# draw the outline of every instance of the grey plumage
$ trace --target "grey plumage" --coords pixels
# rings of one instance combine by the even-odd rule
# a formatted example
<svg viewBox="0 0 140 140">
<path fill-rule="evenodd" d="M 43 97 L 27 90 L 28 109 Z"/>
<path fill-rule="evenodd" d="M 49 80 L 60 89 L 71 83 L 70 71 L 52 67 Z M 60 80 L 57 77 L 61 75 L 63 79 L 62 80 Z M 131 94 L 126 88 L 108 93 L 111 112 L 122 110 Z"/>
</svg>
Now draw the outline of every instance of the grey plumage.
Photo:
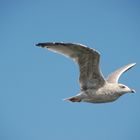
<svg viewBox="0 0 140 140">
<path fill-rule="evenodd" d="M 124 85 L 125 86 L 127 90 L 125 91 L 119 91 L 119 86 L 123 84 L 118 84 L 118 80 L 121 74 L 129 69 L 135 65 L 135 63 L 131 64 L 129 64 L 117 70 L 113 73 L 108 76 L 107 80 L 106 81 L 102 74 L 99 67 L 100 56 L 99 52 L 94 49 L 92 49 L 80 44 L 66 43 L 61 43 L 53 42 L 55 43 L 49 42 L 45 42 L 47 43 L 39 43 L 35 45 L 38 46 L 39 46 L 60 54 L 67 56 L 71 58 L 79 65 L 80 75 L 79 79 L 80 85 L 81 90 L 80 93 L 73 97 L 68 98 L 67 100 L 74 102 L 78 102 L 82 101 L 89 102 L 93 102 L 97 103 L 108 102 L 116 100 L 121 95 L 124 93 L 128 92 L 132 92 L 132 90 L 126 86 Z M 114 90 L 113 92 L 113 88 L 114 86 Z"/>
</svg>

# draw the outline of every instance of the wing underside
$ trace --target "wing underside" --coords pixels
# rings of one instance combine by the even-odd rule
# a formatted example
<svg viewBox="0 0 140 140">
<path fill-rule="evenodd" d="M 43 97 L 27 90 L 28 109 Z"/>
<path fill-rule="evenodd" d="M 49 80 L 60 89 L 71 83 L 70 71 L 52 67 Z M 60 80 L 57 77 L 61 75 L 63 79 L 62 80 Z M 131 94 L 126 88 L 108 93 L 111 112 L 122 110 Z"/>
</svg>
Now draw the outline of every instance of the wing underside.
<svg viewBox="0 0 140 140">
<path fill-rule="evenodd" d="M 79 65 L 80 73 L 79 81 L 80 83 L 81 90 L 85 90 L 89 88 L 94 88 L 96 89 L 104 85 L 105 81 L 100 71 L 99 66 L 99 62 L 100 56 L 98 52 L 96 50 L 92 49 L 89 48 L 85 46 L 80 44 L 64 43 L 50 43 L 46 42 L 48 43 L 40 43 L 36 45 L 44 48 L 48 48 L 48 50 L 50 50 L 54 52 L 62 54 L 71 58 Z"/>
</svg>

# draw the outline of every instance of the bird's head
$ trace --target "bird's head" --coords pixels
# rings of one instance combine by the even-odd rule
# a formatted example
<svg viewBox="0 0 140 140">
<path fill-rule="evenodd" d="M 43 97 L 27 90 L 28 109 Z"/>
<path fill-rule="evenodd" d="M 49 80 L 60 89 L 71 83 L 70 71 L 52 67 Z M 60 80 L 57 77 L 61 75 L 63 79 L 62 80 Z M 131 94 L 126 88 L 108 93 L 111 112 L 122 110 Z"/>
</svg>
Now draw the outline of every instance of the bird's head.
<svg viewBox="0 0 140 140">
<path fill-rule="evenodd" d="M 119 83 L 117 87 L 118 92 L 122 94 L 127 93 L 135 93 L 135 90 L 131 88 L 130 88 L 127 86 L 123 84 L 121 84 Z"/>
</svg>

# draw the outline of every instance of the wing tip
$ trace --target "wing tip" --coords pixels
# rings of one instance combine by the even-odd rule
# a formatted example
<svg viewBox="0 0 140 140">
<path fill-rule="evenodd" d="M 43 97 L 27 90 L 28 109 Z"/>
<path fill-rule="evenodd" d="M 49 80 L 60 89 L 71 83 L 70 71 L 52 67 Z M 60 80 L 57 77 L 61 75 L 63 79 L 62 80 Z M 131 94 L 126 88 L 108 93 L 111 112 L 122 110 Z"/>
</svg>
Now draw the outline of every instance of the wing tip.
<svg viewBox="0 0 140 140">
<path fill-rule="evenodd" d="M 44 48 L 48 48 L 52 46 L 56 45 L 60 46 L 59 45 L 65 46 L 70 45 L 76 45 L 81 46 L 89 51 L 93 51 L 91 52 L 98 54 L 100 57 L 100 52 L 93 48 L 90 48 L 85 45 L 78 43 L 73 43 L 59 42 L 46 42 L 42 43 L 38 43 L 34 45 L 40 47 Z"/>
<path fill-rule="evenodd" d="M 48 49 L 48 46 L 59 45 L 66 45 L 66 43 L 62 42 L 47 42 L 43 43 L 39 43 L 35 44 L 35 46 L 42 47 L 47 47 Z"/>
<path fill-rule="evenodd" d="M 137 65 L 136 64 L 136 62 L 132 63 L 133 66 Z"/>
<path fill-rule="evenodd" d="M 38 43 L 34 45 L 40 47 L 45 47 L 46 45 L 46 43 Z"/>
<path fill-rule="evenodd" d="M 35 46 L 40 46 L 40 43 L 36 43 L 38 44 L 35 44 Z"/>
<path fill-rule="evenodd" d="M 133 67 L 136 65 L 136 62 L 129 64 L 131 69 Z"/>
</svg>

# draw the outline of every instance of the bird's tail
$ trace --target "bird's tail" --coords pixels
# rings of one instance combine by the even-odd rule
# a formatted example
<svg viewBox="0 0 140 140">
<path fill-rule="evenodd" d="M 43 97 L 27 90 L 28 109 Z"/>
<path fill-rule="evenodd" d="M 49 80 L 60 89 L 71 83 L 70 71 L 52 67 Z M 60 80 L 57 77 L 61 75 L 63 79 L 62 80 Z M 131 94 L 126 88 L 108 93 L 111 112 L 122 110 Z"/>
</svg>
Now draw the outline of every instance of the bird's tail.
<svg viewBox="0 0 140 140">
<path fill-rule="evenodd" d="M 81 100 L 78 96 L 75 96 L 71 97 L 64 99 L 64 101 L 77 102 L 81 102 Z"/>
</svg>

